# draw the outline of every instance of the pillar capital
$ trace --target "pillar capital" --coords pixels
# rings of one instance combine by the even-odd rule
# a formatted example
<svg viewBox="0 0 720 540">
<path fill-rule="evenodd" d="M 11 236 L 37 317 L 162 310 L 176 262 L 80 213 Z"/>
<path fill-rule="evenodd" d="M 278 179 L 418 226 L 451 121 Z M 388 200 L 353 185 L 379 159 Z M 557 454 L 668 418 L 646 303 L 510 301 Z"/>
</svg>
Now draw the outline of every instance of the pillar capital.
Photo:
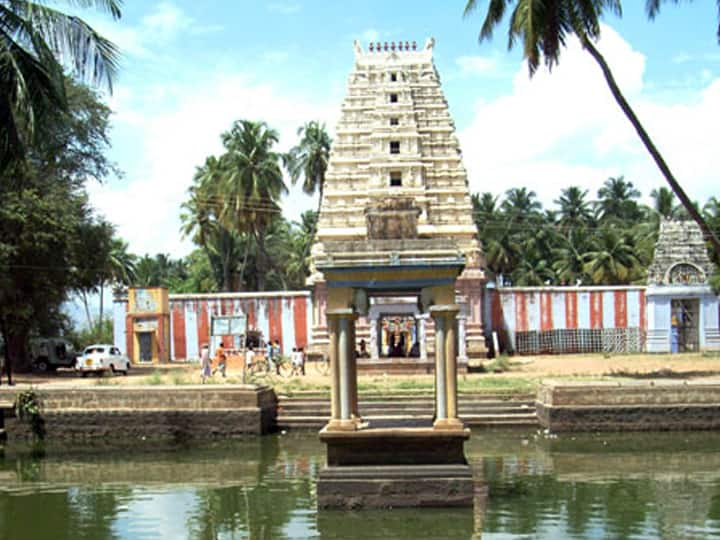
<svg viewBox="0 0 720 540">
<path fill-rule="evenodd" d="M 441 305 L 435 305 L 430 307 L 429 311 L 431 316 L 435 319 L 439 317 L 453 317 L 457 316 L 460 311 L 460 306 L 457 304 L 445 304 Z"/>
<path fill-rule="evenodd" d="M 355 312 L 353 308 L 334 308 L 326 311 L 326 317 L 328 318 L 341 319 L 345 318 L 355 320 L 358 318 L 358 314 Z"/>
</svg>

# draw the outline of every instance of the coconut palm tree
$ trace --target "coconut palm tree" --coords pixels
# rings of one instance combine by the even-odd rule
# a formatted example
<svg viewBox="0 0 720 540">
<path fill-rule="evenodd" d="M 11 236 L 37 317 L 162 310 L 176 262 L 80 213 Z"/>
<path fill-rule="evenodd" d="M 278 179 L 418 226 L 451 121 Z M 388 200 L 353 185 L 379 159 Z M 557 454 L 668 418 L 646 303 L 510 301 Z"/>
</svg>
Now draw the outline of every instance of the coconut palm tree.
<svg viewBox="0 0 720 540">
<path fill-rule="evenodd" d="M 300 140 L 298 144 L 292 148 L 284 158 L 285 165 L 290 175 L 293 185 L 303 178 L 302 188 L 305 193 L 312 196 L 317 191 L 319 195 L 318 202 L 318 215 L 321 207 L 326 172 L 328 165 L 331 145 L 332 141 L 326 130 L 325 124 L 315 121 L 310 121 L 298 129 L 297 133 Z"/>
<path fill-rule="evenodd" d="M 129 285 L 134 280 L 136 258 L 133 254 L 128 252 L 128 243 L 120 238 L 116 237 L 111 240 L 110 250 L 105 264 L 100 273 L 99 280 L 99 324 L 102 324 L 103 319 L 104 301 L 104 290 L 106 282 L 112 285 Z"/>
<path fill-rule="evenodd" d="M 555 0 L 551 2 L 535 0 L 489 0 L 484 21 L 479 34 L 480 41 L 491 38 L 494 30 L 503 20 L 509 8 L 515 6 L 509 16 L 509 49 L 520 41 L 531 77 L 542 62 L 550 69 L 559 63 L 559 57 L 569 35 L 576 35 L 584 49 L 598 65 L 615 100 L 635 130 L 673 191 L 691 216 L 697 222 L 704 234 L 712 243 L 716 251 L 720 254 L 720 241 L 694 206 L 674 176 L 637 116 L 622 93 L 605 59 L 595 46 L 600 34 L 600 20 L 606 11 L 621 15 L 621 0 Z M 662 0 L 648 0 L 646 5 L 650 18 L 656 15 Z M 468 0 L 464 12 L 467 17 L 479 6 L 478 0 Z"/>
<path fill-rule="evenodd" d="M 674 199 L 674 195 L 671 190 L 664 186 L 657 189 L 653 189 L 650 195 L 654 202 L 654 211 L 660 216 L 667 219 L 673 218 L 677 214 Z"/>
<path fill-rule="evenodd" d="M 266 250 L 264 232 L 280 215 L 281 211 L 278 204 L 281 195 L 288 192 L 280 169 L 281 155 L 272 148 L 278 143 L 278 133 L 265 123 L 242 120 L 235 122 L 229 131 L 222 134 L 223 143 L 227 151 L 222 157 L 225 170 L 222 186 L 224 200 L 221 220 L 230 230 L 251 233 L 258 249 L 257 256 L 258 270 L 257 281 L 259 291 L 265 289 L 265 274 L 270 258 Z"/>
<path fill-rule="evenodd" d="M 553 268 L 560 284 L 565 285 L 578 285 L 583 283 L 589 284 L 590 280 L 585 271 L 585 254 L 588 248 L 590 237 L 586 229 L 582 228 L 572 228 L 564 235 L 559 235 L 559 246 L 553 250 Z"/>
<path fill-rule="evenodd" d="M 541 203 L 537 200 L 537 196 L 535 192 L 524 187 L 519 188 L 511 188 L 506 191 L 505 199 L 500 206 L 504 212 L 518 222 L 522 222 L 539 215 L 542 208 Z"/>
<path fill-rule="evenodd" d="M 640 214 L 640 210 L 636 201 L 641 195 L 640 191 L 635 188 L 632 182 L 626 181 L 622 175 L 618 177 L 611 177 L 606 180 L 603 185 L 598 191 L 598 199 L 597 204 L 603 221 L 633 221 L 637 220 Z"/>
<path fill-rule="evenodd" d="M 234 224 L 228 224 L 223 218 L 228 200 L 224 198 L 222 189 L 227 173 L 227 166 L 222 157 L 209 156 L 203 166 L 197 168 L 192 186 L 188 190 L 190 197 L 182 206 L 181 219 L 183 223 L 181 230 L 184 236 L 192 238 L 193 242 L 202 247 L 213 270 L 218 290 L 231 291 L 239 290 L 249 255 L 251 240 L 239 238 L 243 233 L 233 228 Z M 242 260 L 239 269 L 237 263 Z"/>
<path fill-rule="evenodd" d="M 575 185 L 562 189 L 560 198 L 553 200 L 559 207 L 560 218 L 558 223 L 569 228 L 585 227 L 593 221 L 593 214 L 590 202 L 586 200 L 588 190 L 583 190 Z"/>
<path fill-rule="evenodd" d="M 58 111 L 67 111 L 67 103 L 64 84 L 64 68 L 70 67 L 73 75 L 93 83 L 105 83 L 110 90 L 117 70 L 118 52 L 114 44 L 104 38 L 79 17 L 66 14 L 47 5 L 47 2 L 20 0 L 0 0 L 0 102 L 0 171 L 24 155 L 27 146 L 33 142 L 35 134 L 42 126 L 43 120 Z M 86 7 L 95 7 L 110 14 L 115 20 L 121 17 L 121 0 L 74 0 L 66 3 Z"/>
<path fill-rule="evenodd" d="M 599 285 L 609 285 L 628 284 L 638 277 L 641 272 L 640 264 L 634 252 L 633 246 L 624 235 L 613 226 L 606 226 L 599 230 L 598 234 L 591 241 L 590 249 L 585 255 L 584 271 L 589 275 L 593 283 Z"/>
</svg>

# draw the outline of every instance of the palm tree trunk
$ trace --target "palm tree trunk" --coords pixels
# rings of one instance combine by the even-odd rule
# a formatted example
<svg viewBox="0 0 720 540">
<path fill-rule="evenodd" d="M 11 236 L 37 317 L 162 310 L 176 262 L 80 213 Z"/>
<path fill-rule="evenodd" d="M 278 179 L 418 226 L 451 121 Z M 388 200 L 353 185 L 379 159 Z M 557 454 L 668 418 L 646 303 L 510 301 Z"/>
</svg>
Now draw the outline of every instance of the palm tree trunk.
<svg viewBox="0 0 720 540">
<path fill-rule="evenodd" d="M 266 263 L 267 259 L 265 251 L 264 236 L 264 231 L 255 231 L 255 236 L 257 249 L 257 274 L 256 278 L 258 291 L 265 291 L 265 279 Z"/>
<path fill-rule="evenodd" d="M 81 293 L 83 303 L 85 311 L 87 321 L 89 330 L 93 328 L 93 324 L 90 312 L 86 291 L 82 290 Z"/>
<path fill-rule="evenodd" d="M 717 254 L 720 255 L 720 241 L 689 199 L 680 185 L 677 181 L 627 101 L 622 94 L 606 61 L 587 36 L 580 36 L 584 48 L 593 57 L 600 67 L 613 96 L 627 118 L 635 129 L 641 140 L 651 155 L 673 191 L 691 216 L 701 229 L 706 239 L 710 241 Z"/>
<path fill-rule="evenodd" d="M 104 276 L 102 276 L 100 280 L 100 288 L 99 293 L 100 297 L 99 312 L 99 317 L 98 328 L 99 334 L 102 330 L 103 320 L 104 286 Z"/>
</svg>

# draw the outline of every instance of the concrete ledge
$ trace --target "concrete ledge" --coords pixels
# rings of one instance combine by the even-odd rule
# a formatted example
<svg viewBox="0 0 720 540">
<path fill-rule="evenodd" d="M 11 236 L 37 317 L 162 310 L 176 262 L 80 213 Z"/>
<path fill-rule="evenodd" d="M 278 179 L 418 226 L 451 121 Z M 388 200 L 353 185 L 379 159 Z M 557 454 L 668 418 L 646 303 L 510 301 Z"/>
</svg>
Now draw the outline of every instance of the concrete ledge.
<svg viewBox="0 0 720 540">
<path fill-rule="evenodd" d="M 277 400 L 272 389 L 264 386 L 240 385 L 194 385 L 190 386 L 150 386 L 136 387 L 124 386 L 102 387 L 66 387 L 56 386 L 36 389 L 49 438 L 146 438 L 150 439 L 231 437 L 247 434 L 264 434 L 276 429 Z M 16 420 L 6 421 L 5 428 L 10 439 L 31 437 L 29 426 Z"/>
<path fill-rule="evenodd" d="M 538 420 L 542 426 L 555 432 L 570 431 L 647 431 L 670 430 L 709 430 L 720 429 L 720 382 L 656 381 L 647 381 L 627 383 L 615 383 L 569 384 L 546 381 L 538 388 L 536 406 Z"/>
<path fill-rule="evenodd" d="M 335 467 L 329 466 L 320 471 L 317 484 L 317 499 L 319 508 L 341 508 L 345 509 L 366 508 L 411 507 L 465 507 L 473 505 L 475 484 L 470 467 L 466 465 L 423 465 L 407 466 L 398 467 L 388 466 Z"/>
</svg>

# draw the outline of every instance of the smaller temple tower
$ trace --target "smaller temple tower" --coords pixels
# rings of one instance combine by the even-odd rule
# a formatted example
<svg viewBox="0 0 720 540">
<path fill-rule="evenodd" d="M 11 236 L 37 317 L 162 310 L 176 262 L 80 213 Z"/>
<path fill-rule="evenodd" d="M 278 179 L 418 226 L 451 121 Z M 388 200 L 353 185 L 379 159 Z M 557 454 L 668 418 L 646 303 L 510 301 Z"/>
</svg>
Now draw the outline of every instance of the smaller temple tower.
<svg viewBox="0 0 720 540">
<path fill-rule="evenodd" d="M 653 262 L 648 271 L 647 306 L 647 352 L 690 352 L 712 349 L 720 349 L 720 333 L 718 315 L 718 297 L 711 290 L 708 281 L 713 269 L 700 228 L 692 221 L 664 220 L 660 226 Z"/>
</svg>

